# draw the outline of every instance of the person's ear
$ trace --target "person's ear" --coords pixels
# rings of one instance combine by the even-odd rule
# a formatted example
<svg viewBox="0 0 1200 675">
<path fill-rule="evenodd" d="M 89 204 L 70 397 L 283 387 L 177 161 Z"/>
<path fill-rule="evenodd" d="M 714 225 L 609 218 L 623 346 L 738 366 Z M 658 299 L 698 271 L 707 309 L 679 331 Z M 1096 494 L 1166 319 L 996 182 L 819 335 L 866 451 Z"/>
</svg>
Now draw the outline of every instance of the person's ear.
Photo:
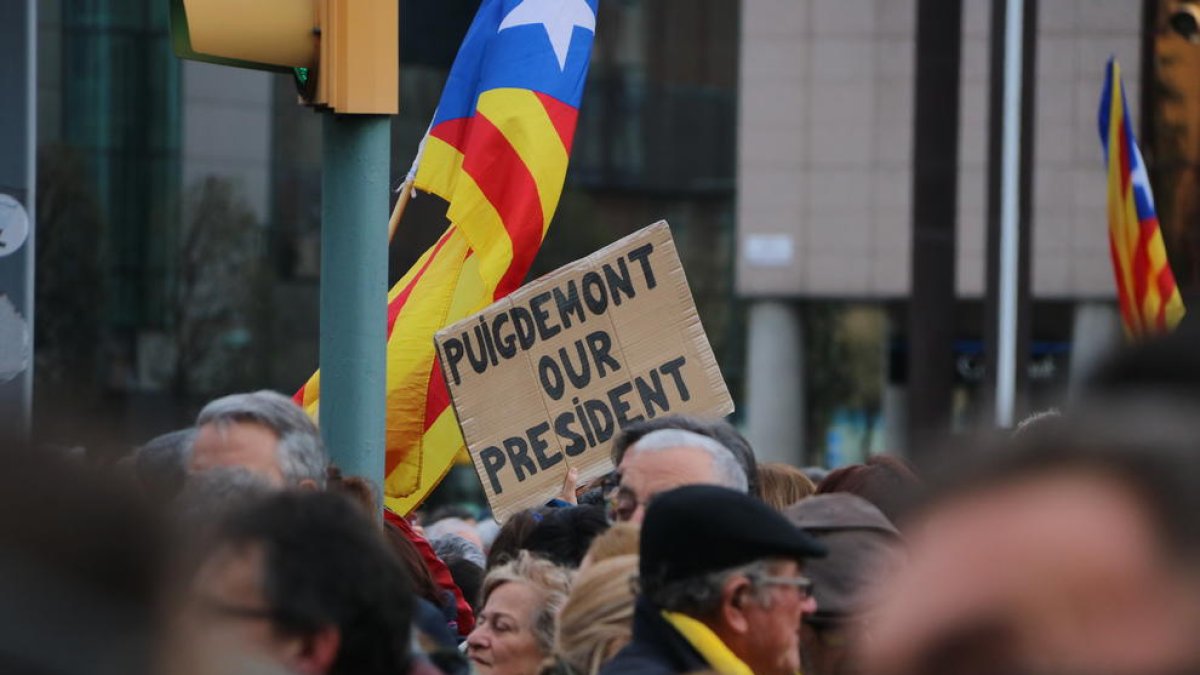
<svg viewBox="0 0 1200 675">
<path fill-rule="evenodd" d="M 292 660 L 292 668 L 302 675 L 324 675 L 330 671 L 339 651 L 341 641 L 339 628 L 332 625 L 325 625 L 301 639 L 300 648 Z"/>
<path fill-rule="evenodd" d="M 303 479 L 297 483 L 297 489 L 304 491 L 319 491 L 320 487 L 316 481 L 312 479 Z"/>
<path fill-rule="evenodd" d="M 735 576 L 727 581 L 722 591 L 721 613 L 725 623 L 731 630 L 740 633 L 746 633 L 749 629 L 749 623 L 746 616 L 745 610 L 749 601 L 749 596 L 752 590 L 749 580 L 742 576 Z"/>
</svg>

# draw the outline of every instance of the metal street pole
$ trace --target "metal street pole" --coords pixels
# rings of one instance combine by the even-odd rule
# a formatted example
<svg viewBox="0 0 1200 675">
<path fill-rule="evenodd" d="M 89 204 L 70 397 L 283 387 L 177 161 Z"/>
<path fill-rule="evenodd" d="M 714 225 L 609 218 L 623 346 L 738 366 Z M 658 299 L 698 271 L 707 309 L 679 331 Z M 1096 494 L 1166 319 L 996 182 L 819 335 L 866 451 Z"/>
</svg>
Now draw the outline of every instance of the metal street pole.
<svg viewBox="0 0 1200 675">
<path fill-rule="evenodd" d="M 28 438 L 32 430 L 33 341 L 34 321 L 34 208 L 36 197 L 36 62 L 37 0 L 10 0 L 0 3 L 0 92 L 5 92 L 0 101 L 0 437 Z"/>
<path fill-rule="evenodd" d="M 1023 0 L 1019 151 L 1018 163 L 1016 296 L 1015 318 L 1002 329 L 1015 332 L 1015 355 L 1013 362 L 1012 420 L 1020 419 L 1027 411 L 1032 319 L 1032 308 L 1030 284 L 1031 248 L 1035 124 L 1038 0 Z M 1002 75 L 1006 64 L 1005 31 L 1009 1 L 992 0 L 988 138 L 987 201 L 987 241 L 984 349 L 986 357 L 985 384 L 987 403 L 985 417 L 988 423 L 998 423 L 996 412 L 1000 336 L 1002 328 L 999 308 L 1002 283 L 1001 256 L 1003 188 L 1003 160 L 1005 109 L 1005 81 Z"/>
<path fill-rule="evenodd" d="M 319 417 L 322 435 L 332 460 L 345 474 L 364 477 L 378 484 L 384 477 L 386 366 L 387 240 L 390 173 L 390 118 L 376 115 L 338 115 L 330 113 L 323 115 L 320 326 L 321 399 Z"/>
<path fill-rule="evenodd" d="M 996 391 L 996 424 L 1000 427 L 1010 427 L 1013 423 L 1016 390 L 1018 285 L 1020 145 L 1021 135 L 1022 31 L 1025 0 L 1008 0 L 1005 18 L 1004 94 L 1002 138 L 1000 245 L 1000 278 Z"/>
</svg>

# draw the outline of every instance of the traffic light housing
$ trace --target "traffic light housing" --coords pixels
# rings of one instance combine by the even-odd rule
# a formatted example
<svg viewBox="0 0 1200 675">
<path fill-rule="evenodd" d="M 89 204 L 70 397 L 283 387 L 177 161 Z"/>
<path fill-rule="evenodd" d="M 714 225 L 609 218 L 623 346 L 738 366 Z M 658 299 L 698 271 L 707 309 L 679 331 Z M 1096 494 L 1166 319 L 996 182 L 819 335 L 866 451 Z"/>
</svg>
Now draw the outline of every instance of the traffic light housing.
<svg viewBox="0 0 1200 675">
<path fill-rule="evenodd" d="M 398 42 L 398 0 L 171 0 L 172 41 L 178 57 L 229 66 L 293 73 L 305 104 L 343 114 L 396 114 L 398 110 L 399 49 Z"/>
</svg>

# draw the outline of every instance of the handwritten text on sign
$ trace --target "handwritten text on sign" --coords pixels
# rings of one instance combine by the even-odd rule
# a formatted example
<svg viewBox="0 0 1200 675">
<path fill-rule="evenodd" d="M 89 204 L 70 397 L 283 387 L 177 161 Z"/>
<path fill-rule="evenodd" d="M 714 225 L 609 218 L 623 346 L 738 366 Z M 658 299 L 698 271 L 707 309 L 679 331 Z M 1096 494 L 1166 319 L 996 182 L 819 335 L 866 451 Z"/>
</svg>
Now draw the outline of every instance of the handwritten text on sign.
<svg viewBox="0 0 1200 675">
<path fill-rule="evenodd" d="M 537 280 L 476 315 L 444 329 L 436 336 L 442 368 L 473 460 L 494 511 L 502 518 L 515 510 L 539 504 L 557 493 L 568 465 L 578 467 L 583 481 L 609 471 L 609 445 L 619 429 L 633 422 L 672 413 L 725 415 L 733 406 L 701 326 L 667 225 L 659 222 L 596 253 Z"/>
</svg>

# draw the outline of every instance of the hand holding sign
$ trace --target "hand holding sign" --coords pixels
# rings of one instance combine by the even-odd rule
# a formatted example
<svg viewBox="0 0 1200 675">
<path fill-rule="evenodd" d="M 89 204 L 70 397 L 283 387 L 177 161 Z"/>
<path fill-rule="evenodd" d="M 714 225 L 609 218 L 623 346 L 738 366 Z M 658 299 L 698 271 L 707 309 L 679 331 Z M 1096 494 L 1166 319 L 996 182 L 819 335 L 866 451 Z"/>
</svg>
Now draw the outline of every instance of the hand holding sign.
<svg viewBox="0 0 1200 675">
<path fill-rule="evenodd" d="M 559 493 L 569 468 L 585 483 L 611 470 L 609 447 L 618 430 L 633 422 L 676 412 L 722 417 L 734 408 L 701 325 L 666 222 L 659 222 L 531 283 L 475 315 L 442 330 L 434 338 L 463 435 L 493 510 L 501 521 L 514 511 L 548 501 Z"/>
</svg>

